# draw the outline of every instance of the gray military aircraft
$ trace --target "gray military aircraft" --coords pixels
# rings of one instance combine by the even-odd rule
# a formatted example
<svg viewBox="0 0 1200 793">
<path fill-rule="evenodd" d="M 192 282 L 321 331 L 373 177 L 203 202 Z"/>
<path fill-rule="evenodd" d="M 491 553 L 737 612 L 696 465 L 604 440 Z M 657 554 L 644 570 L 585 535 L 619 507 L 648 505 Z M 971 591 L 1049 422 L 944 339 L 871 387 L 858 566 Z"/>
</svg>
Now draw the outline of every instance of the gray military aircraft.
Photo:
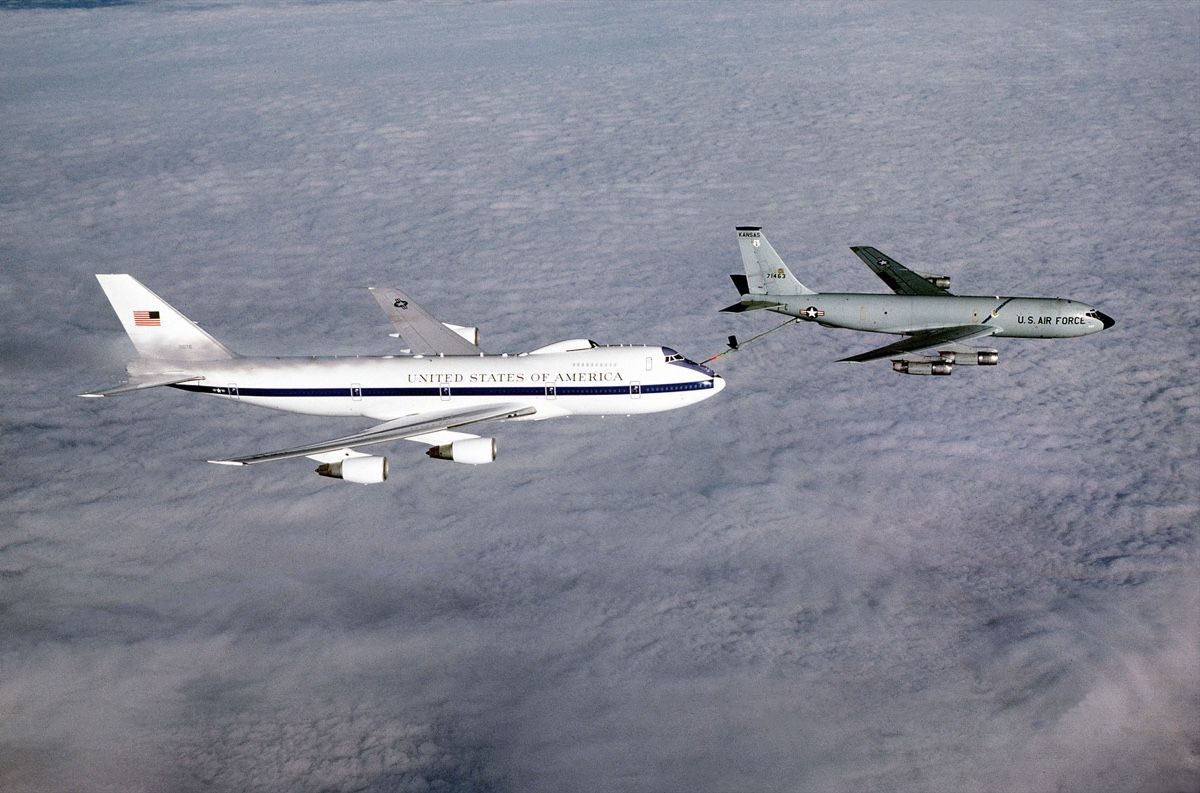
<svg viewBox="0 0 1200 793">
<path fill-rule="evenodd" d="M 957 296 L 948 291 L 950 278 L 944 275 L 927 275 L 912 271 L 874 247 L 856 246 L 850 247 L 896 294 L 848 293 L 817 293 L 796 279 L 761 232 L 761 227 L 736 227 L 745 274 L 730 276 L 742 296 L 739 302 L 725 308 L 723 312 L 767 310 L 830 327 L 907 336 L 903 340 L 840 360 L 858 362 L 891 359 L 894 371 L 912 375 L 950 375 L 955 365 L 996 365 L 999 353 L 995 348 L 966 346 L 964 342 L 989 337 L 1060 338 L 1087 335 L 1113 326 L 1114 320 L 1091 306 L 1068 299 L 994 296 Z"/>
</svg>

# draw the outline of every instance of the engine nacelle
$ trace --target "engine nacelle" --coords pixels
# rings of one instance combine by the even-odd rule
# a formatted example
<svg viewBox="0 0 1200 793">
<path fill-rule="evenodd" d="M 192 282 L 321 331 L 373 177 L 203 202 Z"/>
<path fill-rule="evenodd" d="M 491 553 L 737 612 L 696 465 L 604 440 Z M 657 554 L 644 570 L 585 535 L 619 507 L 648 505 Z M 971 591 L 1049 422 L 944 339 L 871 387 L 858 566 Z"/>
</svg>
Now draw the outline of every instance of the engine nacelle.
<svg viewBox="0 0 1200 793">
<path fill-rule="evenodd" d="M 496 458 L 496 443 L 494 438 L 471 438 L 442 445 L 430 447 L 426 452 L 429 457 L 474 465 L 492 463 Z"/>
<path fill-rule="evenodd" d="M 948 376 L 953 372 L 953 363 L 938 359 L 926 361 L 913 361 L 901 359 L 892 361 L 893 370 L 899 373 L 911 375 L 931 375 Z"/>
<path fill-rule="evenodd" d="M 446 327 L 454 332 L 465 340 L 478 347 L 480 336 L 478 327 L 461 326 L 449 323 L 441 323 Z"/>
<path fill-rule="evenodd" d="M 955 351 L 939 351 L 939 355 L 944 362 L 963 365 L 993 366 L 998 364 L 998 350 L 982 349 L 969 352 Z"/>
<path fill-rule="evenodd" d="M 949 276 L 941 275 L 922 275 L 923 278 L 930 283 L 940 289 L 947 290 L 950 288 L 951 283 L 951 279 Z"/>
<path fill-rule="evenodd" d="M 322 464 L 315 470 L 319 475 L 351 482 L 363 484 L 380 483 L 386 480 L 388 475 L 388 462 L 386 457 L 374 456 L 349 457 L 337 462 Z"/>
</svg>

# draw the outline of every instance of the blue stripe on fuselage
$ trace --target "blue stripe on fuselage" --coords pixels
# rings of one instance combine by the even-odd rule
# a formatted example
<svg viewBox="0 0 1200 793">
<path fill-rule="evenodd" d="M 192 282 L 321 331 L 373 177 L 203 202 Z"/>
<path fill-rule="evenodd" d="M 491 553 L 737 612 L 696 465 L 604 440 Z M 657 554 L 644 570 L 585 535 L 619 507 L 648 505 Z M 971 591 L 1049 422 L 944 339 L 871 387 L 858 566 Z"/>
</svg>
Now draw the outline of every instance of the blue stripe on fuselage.
<svg viewBox="0 0 1200 793">
<path fill-rule="evenodd" d="M 351 388 L 268 388 L 235 386 L 239 397 L 319 397 L 348 398 L 352 396 Z M 547 387 L 457 387 L 451 386 L 447 389 L 452 397 L 481 396 L 545 396 Z M 396 388 L 374 388 L 362 387 L 361 398 L 384 397 L 438 397 L 444 392 L 438 387 Z M 556 396 L 629 395 L 631 385 L 613 386 L 569 386 L 551 384 Z M 713 380 L 658 384 L 642 384 L 638 387 L 641 394 L 669 393 L 713 388 Z M 175 384 L 170 387 L 196 393 L 230 395 L 232 389 L 227 386 L 210 386 L 187 384 Z"/>
</svg>

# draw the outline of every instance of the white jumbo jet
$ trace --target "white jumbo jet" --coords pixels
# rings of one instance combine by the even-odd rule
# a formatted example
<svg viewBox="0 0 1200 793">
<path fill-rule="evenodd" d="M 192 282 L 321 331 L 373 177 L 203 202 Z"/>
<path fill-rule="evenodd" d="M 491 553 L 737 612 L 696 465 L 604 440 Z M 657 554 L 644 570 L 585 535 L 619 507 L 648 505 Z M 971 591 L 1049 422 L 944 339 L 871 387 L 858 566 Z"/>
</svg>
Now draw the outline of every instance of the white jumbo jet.
<svg viewBox="0 0 1200 793">
<path fill-rule="evenodd" d="M 478 329 L 440 323 L 398 289 L 371 288 L 407 346 L 406 354 L 375 357 L 240 357 L 128 274 L 101 274 L 96 277 L 140 356 L 127 365 L 127 383 L 80 396 L 107 397 L 163 386 L 296 413 L 367 418 L 381 423 L 347 436 L 277 451 L 209 461 L 227 465 L 247 465 L 305 456 L 320 463 L 317 474 L 363 484 L 383 482 L 388 474 L 387 458 L 361 453 L 360 448 L 402 439 L 425 443 L 429 457 L 471 464 L 492 463 L 496 453 L 495 439 L 461 432 L 461 428 L 490 421 L 537 420 L 574 415 L 625 415 L 659 412 L 697 404 L 724 389 L 724 380 L 712 370 L 660 345 L 601 345 L 586 339 L 565 340 L 523 354 L 485 354 L 478 346 Z"/>
</svg>

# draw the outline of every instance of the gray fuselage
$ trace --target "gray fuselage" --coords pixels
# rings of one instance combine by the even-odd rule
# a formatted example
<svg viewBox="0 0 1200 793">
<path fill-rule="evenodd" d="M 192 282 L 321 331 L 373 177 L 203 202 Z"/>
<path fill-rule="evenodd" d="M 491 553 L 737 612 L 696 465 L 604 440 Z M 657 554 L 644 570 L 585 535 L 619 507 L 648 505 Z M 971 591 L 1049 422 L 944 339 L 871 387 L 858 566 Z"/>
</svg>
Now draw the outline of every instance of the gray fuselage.
<svg viewBox="0 0 1200 793">
<path fill-rule="evenodd" d="M 774 311 L 830 327 L 894 334 L 907 334 L 932 328 L 985 324 L 999 327 L 993 336 L 1035 338 L 1057 338 L 1081 336 L 1099 331 L 1106 327 L 1098 312 L 1091 306 L 1069 299 L 993 296 L 920 296 L 856 293 L 820 293 L 805 295 L 771 295 L 771 299 L 785 304 Z"/>
</svg>

